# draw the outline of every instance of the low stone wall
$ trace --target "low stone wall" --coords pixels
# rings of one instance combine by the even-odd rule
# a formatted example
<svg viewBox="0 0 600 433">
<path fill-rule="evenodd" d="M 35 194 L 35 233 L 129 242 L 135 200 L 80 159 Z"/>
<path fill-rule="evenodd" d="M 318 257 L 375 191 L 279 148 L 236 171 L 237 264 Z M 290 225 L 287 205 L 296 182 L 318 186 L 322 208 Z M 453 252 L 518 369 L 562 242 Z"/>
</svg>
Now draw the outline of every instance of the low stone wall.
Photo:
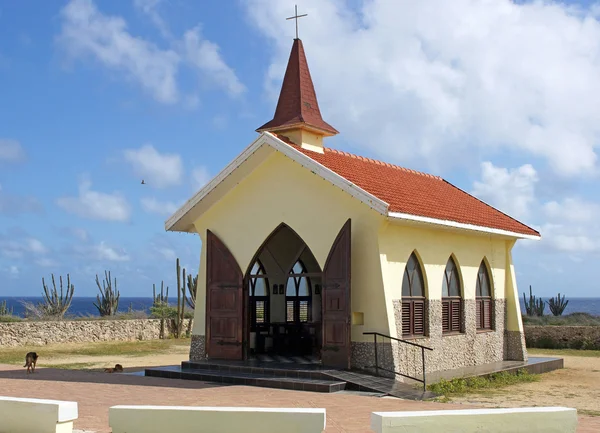
<svg viewBox="0 0 600 433">
<path fill-rule="evenodd" d="M 113 341 L 129 341 L 158 339 L 160 334 L 160 319 L 133 319 L 131 320 L 97 320 L 75 321 L 43 321 L 0 323 L 0 347 L 37 346 L 60 343 L 75 343 Z M 185 319 L 183 326 L 184 332 L 191 331 L 191 319 Z"/>
<path fill-rule="evenodd" d="M 538 348 L 558 349 L 563 348 L 600 350 L 600 326 L 556 326 L 548 325 L 544 326 L 526 325 L 524 329 L 527 347 Z"/>
</svg>

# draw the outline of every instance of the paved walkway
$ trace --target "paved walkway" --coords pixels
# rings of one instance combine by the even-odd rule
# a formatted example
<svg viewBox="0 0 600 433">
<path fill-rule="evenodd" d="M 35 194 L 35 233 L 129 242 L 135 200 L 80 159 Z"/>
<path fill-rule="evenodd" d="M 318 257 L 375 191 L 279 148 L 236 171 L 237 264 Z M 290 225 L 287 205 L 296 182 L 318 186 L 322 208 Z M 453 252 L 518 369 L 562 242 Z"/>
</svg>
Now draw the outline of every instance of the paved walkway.
<svg viewBox="0 0 600 433">
<path fill-rule="evenodd" d="M 403 400 L 352 395 L 313 393 L 238 386 L 218 386 L 202 382 L 165 379 L 125 375 L 39 368 L 35 374 L 27 375 L 24 368 L 0 364 L 0 395 L 8 396 L 76 401 L 79 407 L 79 418 L 74 425 L 76 429 L 89 430 L 101 433 L 109 433 L 108 420 L 108 407 L 119 404 L 168 405 L 291 407 L 308 407 L 325 408 L 327 412 L 327 433 L 340 432 L 370 432 L 370 414 L 374 411 L 427 410 L 464 408 L 468 406 L 437 403 L 407 401 Z M 579 433 L 600 432 L 600 418 L 580 417 Z"/>
</svg>

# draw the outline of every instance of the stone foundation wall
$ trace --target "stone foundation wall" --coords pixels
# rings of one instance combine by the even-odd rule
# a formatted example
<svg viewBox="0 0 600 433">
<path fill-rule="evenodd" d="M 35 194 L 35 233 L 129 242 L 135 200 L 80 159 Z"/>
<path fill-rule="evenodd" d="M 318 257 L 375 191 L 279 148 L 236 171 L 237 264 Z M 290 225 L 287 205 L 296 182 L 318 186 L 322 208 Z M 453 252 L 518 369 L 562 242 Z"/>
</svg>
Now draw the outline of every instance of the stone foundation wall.
<svg viewBox="0 0 600 433">
<path fill-rule="evenodd" d="M 205 336 L 203 335 L 192 335 L 191 340 L 190 352 L 189 359 L 191 361 L 200 361 L 206 359 L 206 355 Z"/>
<path fill-rule="evenodd" d="M 593 349 L 600 348 L 600 326 L 541 326 L 529 325 L 524 327 L 525 334 L 525 338 L 527 342 L 527 347 L 560 348 L 589 349 Z"/>
<path fill-rule="evenodd" d="M 100 320 L 78 321 L 44 321 L 0 323 L 0 347 L 38 346 L 61 343 L 77 343 L 111 341 L 129 341 L 158 339 L 160 334 L 160 319 L 134 319 L 132 320 Z M 191 319 L 185 319 L 183 326 L 184 332 L 191 329 Z"/>
<path fill-rule="evenodd" d="M 465 332 L 459 334 L 447 335 L 442 334 L 442 300 L 426 300 L 425 313 L 426 321 L 425 326 L 427 337 L 407 340 L 421 345 L 433 348 L 433 352 L 425 350 L 426 371 L 431 372 L 489 363 L 510 359 L 522 359 L 526 354 L 524 342 L 519 334 L 518 341 L 512 335 L 511 344 L 506 345 L 505 321 L 505 300 L 494 300 L 493 331 L 476 331 L 476 304 L 474 300 L 465 300 L 462 328 Z M 411 376 L 422 375 L 423 368 L 420 348 L 386 339 L 378 345 L 378 364 Z M 352 365 L 361 368 L 374 365 L 375 355 L 373 342 L 353 342 L 352 353 Z M 393 300 L 397 336 L 402 334 L 401 300 Z"/>
</svg>

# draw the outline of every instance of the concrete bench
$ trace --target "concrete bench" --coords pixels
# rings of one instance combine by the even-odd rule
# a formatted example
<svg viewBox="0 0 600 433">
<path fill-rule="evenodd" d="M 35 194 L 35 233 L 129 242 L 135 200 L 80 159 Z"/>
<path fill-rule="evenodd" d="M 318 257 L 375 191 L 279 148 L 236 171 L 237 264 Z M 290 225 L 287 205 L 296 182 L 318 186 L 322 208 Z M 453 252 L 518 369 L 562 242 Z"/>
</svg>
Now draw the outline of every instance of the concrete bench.
<svg viewBox="0 0 600 433">
<path fill-rule="evenodd" d="M 78 418 L 78 407 L 76 402 L 51 400 L 22 398 L 8 397 L 0 396 L 0 433 L 71 433 L 73 430 L 73 421 Z"/>
<path fill-rule="evenodd" d="M 303 408 L 257 408 L 235 407 L 192 407 L 170 406 L 114 406 L 109 409 L 109 424 L 113 433 L 163 433 L 167 432 L 188 433 L 203 431 L 209 431 L 213 433 L 280 433 L 284 431 L 288 433 L 321 433 L 325 428 L 325 409 Z"/>
<path fill-rule="evenodd" d="M 501 433 L 575 433 L 577 425 L 577 414 L 576 409 L 560 407 L 533 407 L 529 408 L 495 409 L 474 409 L 429 411 L 385 412 L 373 412 L 371 418 L 371 429 L 377 433 L 436 433 L 440 432 L 449 433 L 472 433 L 476 432 Z"/>
</svg>

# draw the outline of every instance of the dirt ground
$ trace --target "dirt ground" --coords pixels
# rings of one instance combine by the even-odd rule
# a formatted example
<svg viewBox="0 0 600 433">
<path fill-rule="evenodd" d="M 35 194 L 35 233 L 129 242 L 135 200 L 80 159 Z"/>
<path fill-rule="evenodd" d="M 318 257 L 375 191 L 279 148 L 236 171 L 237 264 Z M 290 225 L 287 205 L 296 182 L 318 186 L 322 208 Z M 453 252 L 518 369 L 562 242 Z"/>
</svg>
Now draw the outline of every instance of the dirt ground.
<svg viewBox="0 0 600 433">
<path fill-rule="evenodd" d="M 470 394 L 463 397 L 452 397 L 450 402 L 489 407 L 549 406 L 561 406 L 574 407 L 581 413 L 600 417 L 600 357 L 581 357 L 557 355 L 551 353 L 543 354 L 536 353 L 535 356 L 559 356 L 563 358 L 565 368 L 548 373 L 542 374 L 541 381 L 514 385 L 504 389 L 490 390 L 476 394 Z"/>
<path fill-rule="evenodd" d="M 179 345 L 171 347 L 169 353 L 163 353 L 143 355 L 115 355 L 101 356 L 97 355 L 93 356 L 85 355 L 71 355 L 64 357 L 53 357 L 49 359 L 41 359 L 38 363 L 39 367 L 44 366 L 48 367 L 57 366 L 69 366 L 70 369 L 75 369 L 77 364 L 81 364 L 81 369 L 102 369 L 112 367 L 117 363 L 122 365 L 126 371 L 134 371 L 145 367 L 174 365 L 178 365 L 183 361 L 187 361 L 189 357 L 189 345 Z"/>
</svg>

